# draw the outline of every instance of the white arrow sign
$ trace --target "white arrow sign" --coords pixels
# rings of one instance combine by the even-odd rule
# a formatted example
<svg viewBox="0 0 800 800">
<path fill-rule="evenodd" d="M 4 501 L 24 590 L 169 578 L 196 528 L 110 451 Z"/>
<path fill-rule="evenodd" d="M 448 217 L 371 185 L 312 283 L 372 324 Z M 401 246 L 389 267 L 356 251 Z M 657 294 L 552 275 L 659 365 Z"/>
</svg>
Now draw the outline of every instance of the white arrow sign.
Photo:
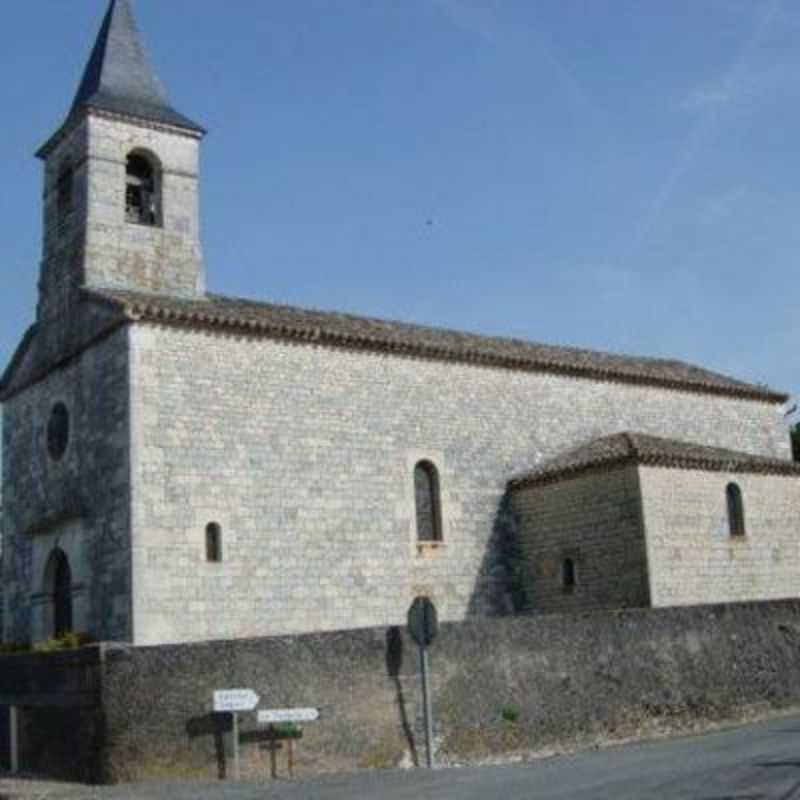
<svg viewBox="0 0 800 800">
<path fill-rule="evenodd" d="M 227 690 L 216 690 L 213 695 L 214 712 L 228 712 L 251 711 L 258 705 L 260 698 L 252 689 L 231 689 Z"/>
<path fill-rule="evenodd" d="M 314 708 L 297 708 L 295 709 L 283 709 L 261 710 L 258 713 L 257 720 L 259 724 L 269 724 L 293 722 L 312 722 L 318 720 L 320 715 L 318 709 Z"/>
</svg>

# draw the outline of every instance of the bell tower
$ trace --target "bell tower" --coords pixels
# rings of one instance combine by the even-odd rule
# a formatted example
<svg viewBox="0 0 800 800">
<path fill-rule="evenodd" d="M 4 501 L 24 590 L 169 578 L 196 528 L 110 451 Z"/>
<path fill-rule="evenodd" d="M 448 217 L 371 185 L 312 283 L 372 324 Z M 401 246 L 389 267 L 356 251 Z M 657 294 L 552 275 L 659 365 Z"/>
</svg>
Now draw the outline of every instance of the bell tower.
<svg viewBox="0 0 800 800">
<path fill-rule="evenodd" d="M 199 144 L 206 131 L 173 108 L 146 55 L 129 0 L 111 0 L 67 119 L 36 155 L 44 161 L 43 253 L 39 286 L 38 318 L 40 322 L 67 313 L 79 288 L 108 288 L 196 297 L 204 294 L 204 276 L 199 230 Z"/>
</svg>

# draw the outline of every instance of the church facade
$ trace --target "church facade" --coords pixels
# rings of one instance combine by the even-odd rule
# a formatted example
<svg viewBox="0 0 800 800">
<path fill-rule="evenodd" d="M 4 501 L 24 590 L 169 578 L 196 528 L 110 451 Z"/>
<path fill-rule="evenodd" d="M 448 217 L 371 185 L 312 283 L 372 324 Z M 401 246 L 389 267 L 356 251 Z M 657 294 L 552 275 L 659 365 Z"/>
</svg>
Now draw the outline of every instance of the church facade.
<svg viewBox="0 0 800 800">
<path fill-rule="evenodd" d="M 783 394 L 684 363 L 551 346 L 226 297 L 206 292 L 200 241 L 198 156 L 204 130 L 172 107 L 147 61 L 128 0 L 112 0 L 69 115 L 38 154 L 44 162 L 44 238 L 37 317 L 2 377 L 4 545 L 2 579 L 5 641 L 31 641 L 72 629 L 100 639 L 152 644 L 401 624 L 412 598 L 432 596 L 443 618 L 632 605 L 663 605 L 796 596 L 800 591 L 800 468 L 791 462 Z"/>
</svg>

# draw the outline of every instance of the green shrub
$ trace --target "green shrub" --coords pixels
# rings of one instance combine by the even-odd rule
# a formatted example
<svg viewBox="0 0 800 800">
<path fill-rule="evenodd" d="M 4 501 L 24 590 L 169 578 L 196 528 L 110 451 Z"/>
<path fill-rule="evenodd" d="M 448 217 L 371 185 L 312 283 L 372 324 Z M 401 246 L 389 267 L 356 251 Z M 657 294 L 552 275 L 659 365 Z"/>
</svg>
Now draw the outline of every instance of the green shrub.
<svg viewBox="0 0 800 800">
<path fill-rule="evenodd" d="M 30 652 L 31 648 L 30 644 L 26 643 L 17 643 L 10 642 L 6 643 L 0 643 L 0 655 L 18 654 L 28 652 Z"/>
<path fill-rule="evenodd" d="M 507 722 L 513 724 L 518 722 L 520 718 L 520 710 L 513 706 L 507 705 L 502 708 L 500 712 L 502 719 Z"/>
<path fill-rule="evenodd" d="M 36 653 L 47 653 L 76 649 L 91 643 L 95 640 L 87 633 L 67 632 L 40 642 L 34 643 L 31 650 Z"/>
</svg>

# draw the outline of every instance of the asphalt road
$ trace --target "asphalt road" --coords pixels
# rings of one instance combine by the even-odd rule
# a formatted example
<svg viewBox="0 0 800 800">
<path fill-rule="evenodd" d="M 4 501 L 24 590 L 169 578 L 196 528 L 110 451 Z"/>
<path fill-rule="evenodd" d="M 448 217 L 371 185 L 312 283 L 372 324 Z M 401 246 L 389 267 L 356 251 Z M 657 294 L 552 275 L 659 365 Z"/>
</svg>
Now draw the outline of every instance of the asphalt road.
<svg viewBox="0 0 800 800">
<path fill-rule="evenodd" d="M 295 783 L 148 784 L 97 790 L 83 789 L 57 790 L 24 796 L 63 800 L 259 800 L 483 800 L 644 800 L 649 797 L 670 800 L 800 800 L 800 717 L 792 717 L 703 736 L 632 745 L 509 766 L 453 769 L 358 773 Z M 0 781 L 0 799 L 5 795 Z"/>
</svg>

